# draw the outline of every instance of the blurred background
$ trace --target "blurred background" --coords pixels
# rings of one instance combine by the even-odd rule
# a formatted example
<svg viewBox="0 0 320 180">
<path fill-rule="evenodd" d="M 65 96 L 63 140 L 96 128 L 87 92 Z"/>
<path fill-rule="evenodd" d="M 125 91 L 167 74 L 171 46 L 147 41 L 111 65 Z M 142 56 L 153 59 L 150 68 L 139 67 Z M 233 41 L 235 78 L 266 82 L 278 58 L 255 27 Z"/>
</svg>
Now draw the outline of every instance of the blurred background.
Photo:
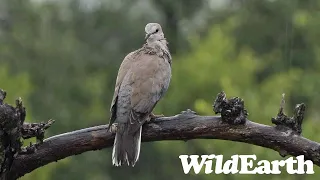
<svg viewBox="0 0 320 180">
<path fill-rule="evenodd" d="M 217 93 L 223 90 L 229 97 L 236 96 L 243 98 L 250 114 L 248 118 L 258 123 L 271 125 L 271 118 L 277 114 L 282 92 L 286 94 L 286 111 L 290 116 L 296 103 L 304 102 L 307 106 L 307 116 L 303 125 L 303 137 L 320 142 L 320 22 L 320 0 L 116 0 L 0 0 L 0 87 L 8 92 L 7 102 L 13 104 L 16 97 L 22 96 L 27 108 L 27 122 L 39 122 L 52 118 L 57 121 L 49 130 L 46 137 L 91 126 L 107 124 L 109 120 L 109 110 L 118 68 L 124 57 L 130 52 L 141 47 L 144 42 L 144 26 L 149 22 L 157 22 L 162 25 L 173 57 L 173 74 L 170 87 L 166 95 L 156 108 L 156 112 L 171 116 L 189 108 L 203 115 L 213 115 L 212 104 Z M 24 180 L 132 180 L 195 179 L 199 180 L 268 179 L 280 180 L 301 179 L 320 179 L 320 168 L 314 166 L 316 174 L 312 175 L 289 176 L 285 171 L 280 175 L 226 175 L 184 174 L 178 155 L 183 154 L 223 154 L 227 158 L 235 154 L 256 154 L 259 160 L 270 160 L 282 159 L 277 152 L 256 146 L 219 140 L 192 140 L 187 142 L 167 141 L 143 143 L 139 163 L 133 168 L 116 168 L 111 166 L 111 148 L 86 153 L 59 161 L 40 168 L 20 179 Z"/>
</svg>

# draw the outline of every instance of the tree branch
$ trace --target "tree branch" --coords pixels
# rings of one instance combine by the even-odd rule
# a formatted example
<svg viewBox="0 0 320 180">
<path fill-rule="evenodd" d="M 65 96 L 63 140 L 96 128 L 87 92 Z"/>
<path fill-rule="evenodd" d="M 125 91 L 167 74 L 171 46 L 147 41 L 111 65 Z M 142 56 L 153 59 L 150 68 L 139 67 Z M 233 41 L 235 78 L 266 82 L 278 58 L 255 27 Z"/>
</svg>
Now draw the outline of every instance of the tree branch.
<svg viewBox="0 0 320 180">
<path fill-rule="evenodd" d="M 287 117 L 284 113 L 284 96 L 278 114 L 272 121 L 277 126 L 269 126 L 252 122 L 246 119 L 248 114 L 244 107 L 244 101 L 238 97 L 227 99 L 225 93 L 221 92 L 217 97 L 213 106 L 214 111 L 222 116 L 200 116 L 190 110 L 184 111 L 180 114 L 174 116 L 158 118 L 151 122 L 143 125 L 142 142 L 169 140 L 177 140 L 204 139 L 218 139 L 241 142 L 260 146 L 272 149 L 279 152 L 281 156 L 291 155 L 295 156 L 304 155 L 306 159 L 312 160 L 316 165 L 320 166 L 320 144 L 300 136 L 301 130 L 301 126 L 304 115 L 305 104 L 296 105 L 295 114 L 291 117 Z M 32 146 L 36 151 L 29 154 L 19 154 L 14 160 L 9 173 L 10 179 L 15 179 L 38 168 L 47 164 L 73 155 L 80 154 L 87 151 L 96 150 L 113 146 L 114 134 L 107 131 L 107 125 L 101 125 L 54 136 L 44 140 L 43 142 Z"/>
<path fill-rule="evenodd" d="M 26 115 L 26 111 L 23 105 L 21 98 L 16 99 L 16 106 L 14 107 L 3 102 L 6 97 L 6 92 L 0 88 L 0 180 L 15 179 L 10 174 L 13 162 L 15 158 L 18 154 L 33 153 L 36 151 L 34 144 L 29 147 L 22 147 L 21 138 L 25 139 L 29 138 L 36 137 L 37 141 L 42 142 L 44 138 L 45 129 L 50 127 L 54 121 L 50 120 L 46 123 L 24 123 Z"/>
<path fill-rule="evenodd" d="M 218 139 L 242 142 L 256 145 L 272 149 L 281 153 L 284 151 L 288 154 L 295 156 L 303 154 L 308 159 L 312 160 L 316 165 L 320 166 L 320 144 L 296 135 L 293 135 L 277 129 L 278 128 L 252 122 L 247 120 L 245 124 L 239 125 L 230 125 L 222 121 L 221 117 L 217 116 L 199 116 L 188 112 L 186 112 L 176 116 L 159 118 L 154 122 L 146 124 L 143 126 L 142 142 L 169 140 L 211 139 Z M 14 161 L 11 173 L 15 176 L 19 177 L 37 168 L 47 164 L 64 158 L 70 156 L 92 150 L 96 150 L 113 146 L 114 135 L 107 131 L 107 125 L 102 125 L 59 135 L 46 139 L 43 143 L 38 146 L 35 153 L 27 155 L 19 155 Z"/>
</svg>

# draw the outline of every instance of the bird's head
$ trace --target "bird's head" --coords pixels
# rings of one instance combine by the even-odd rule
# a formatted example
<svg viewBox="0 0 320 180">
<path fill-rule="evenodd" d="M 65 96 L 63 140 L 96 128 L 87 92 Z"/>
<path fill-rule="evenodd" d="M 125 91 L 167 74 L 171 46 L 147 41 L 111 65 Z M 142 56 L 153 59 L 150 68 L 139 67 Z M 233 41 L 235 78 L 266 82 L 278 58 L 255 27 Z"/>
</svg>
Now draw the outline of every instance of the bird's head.
<svg viewBox="0 0 320 180">
<path fill-rule="evenodd" d="M 164 35 L 164 34 L 160 25 L 161 24 L 155 23 L 148 23 L 145 27 L 145 34 L 146 32 L 145 40 L 149 43 L 155 42 L 158 41 L 165 40 Z"/>
</svg>

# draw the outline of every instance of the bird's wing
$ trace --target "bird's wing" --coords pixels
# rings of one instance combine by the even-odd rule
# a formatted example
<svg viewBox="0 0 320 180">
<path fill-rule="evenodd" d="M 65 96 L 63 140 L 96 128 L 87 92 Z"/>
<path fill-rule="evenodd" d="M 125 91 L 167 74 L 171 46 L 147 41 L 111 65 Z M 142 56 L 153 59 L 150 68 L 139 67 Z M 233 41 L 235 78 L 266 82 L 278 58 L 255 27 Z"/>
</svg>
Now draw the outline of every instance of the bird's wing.
<svg viewBox="0 0 320 180">
<path fill-rule="evenodd" d="M 116 104 L 118 99 L 118 95 L 121 84 L 125 76 L 129 70 L 135 59 L 134 57 L 136 52 L 136 51 L 129 53 L 124 59 L 120 66 L 119 70 L 118 71 L 118 75 L 116 81 L 114 93 L 112 101 L 110 110 L 111 114 L 108 129 L 113 124 L 116 118 L 117 107 Z"/>
<path fill-rule="evenodd" d="M 131 100 L 130 123 L 132 124 L 139 123 L 143 123 L 146 119 L 152 111 L 155 106 L 162 96 L 167 89 L 170 81 L 171 73 L 171 69 L 170 64 L 161 57 L 155 54 L 141 53 L 137 59 L 132 67 L 131 72 L 132 91 Z"/>
</svg>

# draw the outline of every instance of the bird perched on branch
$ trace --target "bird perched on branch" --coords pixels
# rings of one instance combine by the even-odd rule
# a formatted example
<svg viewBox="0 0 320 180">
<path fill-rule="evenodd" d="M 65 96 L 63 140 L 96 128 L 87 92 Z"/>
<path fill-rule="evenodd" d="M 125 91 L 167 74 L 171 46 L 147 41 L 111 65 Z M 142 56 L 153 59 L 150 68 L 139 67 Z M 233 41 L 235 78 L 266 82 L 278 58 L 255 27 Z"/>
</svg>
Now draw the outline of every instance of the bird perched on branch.
<svg viewBox="0 0 320 180">
<path fill-rule="evenodd" d="M 109 124 L 109 128 L 111 131 L 116 133 L 112 155 L 112 165 L 119 166 L 126 164 L 133 167 L 139 158 L 141 141 L 142 126 L 145 122 L 159 116 L 153 114 L 152 112 L 157 103 L 163 96 L 168 89 L 171 77 L 171 57 L 164 34 L 161 27 L 158 23 L 148 23 L 145 27 L 146 36 L 145 37 L 146 43 L 139 49 L 128 54 L 124 59 L 119 69 L 116 81 L 115 90 L 111 106 L 111 116 Z"/>
</svg>

